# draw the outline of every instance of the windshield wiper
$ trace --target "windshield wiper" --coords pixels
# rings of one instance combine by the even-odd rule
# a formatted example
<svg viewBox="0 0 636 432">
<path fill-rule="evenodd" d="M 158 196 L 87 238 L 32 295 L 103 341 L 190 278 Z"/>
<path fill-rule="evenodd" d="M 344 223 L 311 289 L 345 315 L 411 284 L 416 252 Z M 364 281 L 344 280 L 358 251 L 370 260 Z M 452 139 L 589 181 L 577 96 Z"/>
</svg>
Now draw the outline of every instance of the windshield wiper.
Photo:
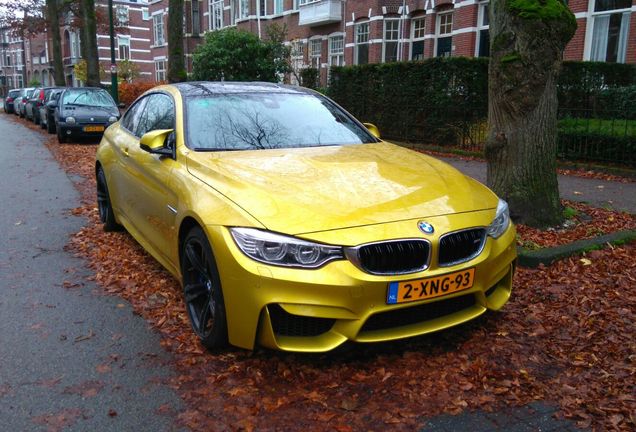
<svg viewBox="0 0 636 432">
<path fill-rule="evenodd" d="M 218 148 L 220 147 L 214 148 L 210 148 L 196 147 L 192 149 L 195 151 L 202 152 L 206 152 L 227 151 L 243 151 L 248 149 L 227 148 Z"/>
</svg>

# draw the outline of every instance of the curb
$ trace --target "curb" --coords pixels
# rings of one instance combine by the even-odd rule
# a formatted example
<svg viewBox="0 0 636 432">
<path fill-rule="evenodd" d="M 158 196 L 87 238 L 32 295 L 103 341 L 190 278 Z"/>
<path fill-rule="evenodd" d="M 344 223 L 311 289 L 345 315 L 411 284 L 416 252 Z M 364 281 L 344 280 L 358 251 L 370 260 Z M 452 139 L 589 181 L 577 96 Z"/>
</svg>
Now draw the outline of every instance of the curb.
<svg viewBox="0 0 636 432">
<path fill-rule="evenodd" d="M 545 248 L 537 250 L 529 250 L 518 247 L 518 264 L 523 267 L 535 268 L 542 264 L 547 266 L 557 260 L 588 251 L 603 248 L 607 245 L 628 243 L 636 240 L 636 230 L 626 230 L 604 235 L 590 239 L 579 240 L 568 244 L 550 248 Z"/>
</svg>

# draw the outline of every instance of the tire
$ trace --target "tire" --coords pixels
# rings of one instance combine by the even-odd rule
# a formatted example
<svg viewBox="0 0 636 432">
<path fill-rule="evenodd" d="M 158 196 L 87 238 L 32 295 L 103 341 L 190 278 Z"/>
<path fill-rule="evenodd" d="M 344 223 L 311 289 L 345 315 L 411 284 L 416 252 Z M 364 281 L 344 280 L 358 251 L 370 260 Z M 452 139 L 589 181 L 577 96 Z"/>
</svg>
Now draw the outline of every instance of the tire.
<svg viewBox="0 0 636 432">
<path fill-rule="evenodd" d="M 101 167 L 97 171 L 96 178 L 97 188 L 97 201 L 100 219 L 103 225 L 103 228 L 105 232 L 122 231 L 122 226 L 117 223 L 114 214 L 106 181 L 105 173 Z"/>
<path fill-rule="evenodd" d="M 47 124 L 43 123 L 45 122 L 40 121 L 39 124 L 41 129 L 47 129 Z"/>
<path fill-rule="evenodd" d="M 226 314 L 220 278 L 211 247 L 205 234 L 201 228 L 197 226 L 190 230 L 183 242 L 181 253 L 181 265 L 184 299 L 190 322 L 202 345 L 209 350 L 214 350 L 225 347 L 228 343 Z"/>
<path fill-rule="evenodd" d="M 40 123 L 39 115 L 37 116 L 36 116 L 34 111 L 33 117 L 33 121 L 35 125 L 39 125 Z"/>
<path fill-rule="evenodd" d="M 58 141 L 61 145 L 62 144 L 67 142 L 67 138 L 64 134 L 62 128 L 58 127 L 56 127 Z"/>
<path fill-rule="evenodd" d="M 49 134 L 54 134 L 56 131 L 54 120 L 49 117 L 47 117 L 46 129 Z"/>
</svg>

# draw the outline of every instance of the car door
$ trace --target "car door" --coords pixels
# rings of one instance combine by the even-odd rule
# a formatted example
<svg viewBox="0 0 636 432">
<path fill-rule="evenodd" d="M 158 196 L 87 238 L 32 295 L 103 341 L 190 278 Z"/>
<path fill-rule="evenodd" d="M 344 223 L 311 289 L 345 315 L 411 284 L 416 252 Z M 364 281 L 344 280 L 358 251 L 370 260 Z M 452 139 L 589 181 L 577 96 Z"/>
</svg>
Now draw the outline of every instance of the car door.
<svg viewBox="0 0 636 432">
<path fill-rule="evenodd" d="M 131 221 L 135 228 L 158 254 L 162 255 L 163 260 L 168 261 L 170 239 L 175 235 L 176 203 L 177 198 L 170 185 L 171 173 L 175 162 L 172 158 L 160 155 L 152 154 L 141 149 L 138 139 L 146 133 L 155 130 L 175 128 L 175 107 L 171 96 L 161 93 L 155 93 L 148 96 L 135 133 L 136 140 L 128 148 L 128 157 L 124 158 L 126 177 L 130 179 L 126 192 L 130 208 Z"/>
<path fill-rule="evenodd" d="M 111 197 L 112 204 L 116 212 L 124 218 L 130 223 L 132 223 L 133 205 L 134 201 L 129 192 L 129 184 L 136 179 L 129 177 L 129 172 L 127 168 L 130 148 L 138 145 L 139 138 L 136 134 L 143 111 L 143 109 L 147 101 L 147 96 L 136 101 L 125 113 L 114 132 L 105 134 L 110 143 L 115 154 L 114 163 L 106 169 L 107 180 Z"/>
</svg>

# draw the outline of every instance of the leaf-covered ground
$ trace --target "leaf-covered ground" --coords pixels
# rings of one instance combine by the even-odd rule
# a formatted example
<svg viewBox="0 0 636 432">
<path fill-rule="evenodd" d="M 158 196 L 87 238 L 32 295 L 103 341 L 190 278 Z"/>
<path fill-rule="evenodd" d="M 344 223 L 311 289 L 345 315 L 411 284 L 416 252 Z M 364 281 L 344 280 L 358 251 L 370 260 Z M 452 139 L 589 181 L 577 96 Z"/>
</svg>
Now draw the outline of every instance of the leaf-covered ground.
<svg viewBox="0 0 636 432">
<path fill-rule="evenodd" d="M 412 430 L 430 416 L 475 409 L 494 410 L 542 399 L 560 405 L 560 414 L 596 430 L 634 430 L 636 426 L 636 337 L 636 244 L 591 252 L 584 261 L 574 257 L 537 270 L 519 269 L 515 278 L 513 298 L 501 313 L 487 315 L 467 325 L 430 336 L 385 344 L 348 346 L 324 355 L 299 355 L 260 350 L 252 352 L 231 349 L 215 354 L 202 351 L 189 327 L 178 284 L 127 233 L 104 233 L 99 225 L 94 200 L 94 145 L 59 145 L 51 138 L 47 144 L 67 171 L 84 177 L 78 184 L 84 203 L 72 213 L 87 216 L 87 225 L 70 239 L 70 249 L 88 260 L 96 280 L 107 293 L 124 297 L 161 335 L 164 348 L 173 353 L 176 376 L 170 384 L 180 393 L 189 409 L 177 415 L 181 423 L 194 430 L 284 430 L 289 429 L 380 430 L 385 429 Z"/>
</svg>

